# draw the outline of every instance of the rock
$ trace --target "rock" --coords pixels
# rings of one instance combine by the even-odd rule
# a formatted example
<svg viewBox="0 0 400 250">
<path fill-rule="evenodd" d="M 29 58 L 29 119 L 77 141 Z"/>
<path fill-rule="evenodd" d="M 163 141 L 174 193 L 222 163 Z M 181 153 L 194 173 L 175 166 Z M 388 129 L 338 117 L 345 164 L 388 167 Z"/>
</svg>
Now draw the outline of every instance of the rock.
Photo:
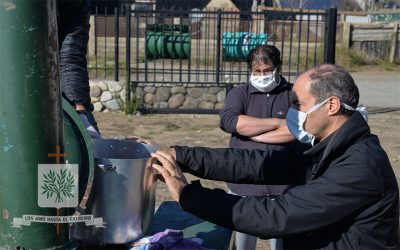
<svg viewBox="0 0 400 250">
<path fill-rule="evenodd" d="M 120 105 L 118 101 L 115 99 L 105 102 L 105 104 L 106 108 L 112 111 L 115 111 L 120 109 Z"/>
<path fill-rule="evenodd" d="M 101 96 L 100 100 L 102 101 L 100 102 L 105 102 L 111 100 L 112 98 L 112 94 L 110 92 L 106 91 L 104 91 Z"/>
<path fill-rule="evenodd" d="M 136 98 L 140 100 L 143 100 L 144 96 L 144 93 L 143 88 L 139 87 L 137 87 L 136 90 Z M 133 97 L 133 94 L 132 95 Z"/>
<path fill-rule="evenodd" d="M 170 88 L 162 87 L 161 87 L 157 89 L 156 94 L 156 100 L 159 102 L 167 102 L 169 98 L 171 95 Z"/>
<path fill-rule="evenodd" d="M 188 88 L 187 91 L 189 95 L 196 98 L 200 98 L 202 95 L 204 91 L 204 88 Z"/>
<path fill-rule="evenodd" d="M 110 81 L 108 83 L 108 90 L 113 93 L 116 92 L 120 92 L 122 90 L 122 86 L 118 83 L 120 82 Z"/>
<path fill-rule="evenodd" d="M 108 90 L 108 86 L 107 86 L 106 82 L 101 81 L 101 82 L 98 83 L 98 87 L 103 91 L 107 91 Z"/>
<path fill-rule="evenodd" d="M 220 91 L 217 95 L 217 100 L 219 103 L 223 103 L 225 100 L 226 94 L 225 90 Z"/>
<path fill-rule="evenodd" d="M 153 105 L 154 103 L 155 95 L 151 93 L 146 93 L 144 97 L 144 103 L 146 104 Z"/>
<path fill-rule="evenodd" d="M 200 103 L 199 106 L 200 109 L 214 109 L 214 103 L 210 102 L 209 102 L 204 101 Z"/>
<path fill-rule="evenodd" d="M 164 109 L 168 108 L 168 103 L 166 102 L 158 102 L 154 104 L 154 108 L 157 108 Z"/>
<path fill-rule="evenodd" d="M 154 106 L 149 104 L 145 103 L 144 102 L 143 107 L 146 109 L 152 109 L 153 107 Z"/>
<path fill-rule="evenodd" d="M 120 92 L 112 92 L 112 99 L 120 99 Z"/>
<path fill-rule="evenodd" d="M 110 111 L 108 109 L 104 109 L 103 112 L 104 113 L 108 113 Z"/>
<path fill-rule="evenodd" d="M 101 102 L 97 102 L 93 104 L 94 108 L 94 111 L 99 112 L 101 112 L 104 106 L 103 106 Z"/>
<path fill-rule="evenodd" d="M 124 88 L 120 93 L 120 97 L 123 102 L 127 101 L 126 100 L 126 91 Z"/>
<path fill-rule="evenodd" d="M 95 103 L 99 101 L 99 98 L 95 97 L 91 97 L 91 103 Z"/>
<path fill-rule="evenodd" d="M 215 94 L 219 93 L 222 89 L 223 88 L 215 87 L 210 87 L 209 90 L 210 93 Z"/>
<path fill-rule="evenodd" d="M 91 88 L 90 86 L 90 96 L 93 97 L 99 97 L 101 95 L 102 91 L 100 88 L 101 87 L 96 86 L 92 86 Z"/>
<path fill-rule="evenodd" d="M 214 110 L 215 109 L 219 109 L 220 110 L 224 108 L 224 103 L 219 103 L 215 104 Z"/>
<path fill-rule="evenodd" d="M 202 95 L 202 100 L 214 103 L 217 102 L 217 97 L 213 94 L 208 92 L 204 92 Z"/>
<path fill-rule="evenodd" d="M 183 104 L 181 108 L 191 109 L 195 109 L 198 108 L 199 102 L 199 100 L 195 98 L 190 96 L 186 96 L 185 102 Z"/>
<path fill-rule="evenodd" d="M 144 87 L 144 91 L 147 93 L 151 93 L 154 94 L 156 92 L 157 88 L 153 86 L 146 86 L 148 87 Z"/>
<path fill-rule="evenodd" d="M 174 95 L 168 100 L 169 108 L 176 108 L 181 106 L 185 100 L 185 96 L 181 93 Z"/>
<path fill-rule="evenodd" d="M 122 101 L 125 102 L 126 102 L 126 91 L 124 88 L 119 94 L 119 99 L 120 97 Z M 133 94 L 131 91 L 131 101 L 133 98 Z"/>
<path fill-rule="evenodd" d="M 171 92 L 173 95 L 176 94 L 180 93 L 182 94 L 186 94 L 187 92 L 185 87 L 181 86 L 176 86 L 171 88 Z"/>
</svg>

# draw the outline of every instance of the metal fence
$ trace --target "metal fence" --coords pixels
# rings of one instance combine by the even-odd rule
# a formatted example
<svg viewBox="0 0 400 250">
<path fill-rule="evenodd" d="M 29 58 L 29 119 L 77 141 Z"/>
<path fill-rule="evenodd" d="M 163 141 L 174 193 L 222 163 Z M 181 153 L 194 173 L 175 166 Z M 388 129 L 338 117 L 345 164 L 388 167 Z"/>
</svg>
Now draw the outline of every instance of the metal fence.
<svg viewBox="0 0 400 250">
<path fill-rule="evenodd" d="M 234 84 L 248 81 L 249 71 L 245 61 L 250 50 L 258 44 L 273 44 L 280 50 L 283 63 L 283 74 L 290 82 L 300 72 L 322 62 L 334 62 L 336 23 L 336 8 L 325 11 L 297 10 L 278 10 L 267 8 L 260 8 L 257 12 L 233 10 L 179 10 L 139 9 L 130 2 L 120 2 L 115 8 L 92 6 L 93 15 L 88 57 L 90 77 L 95 78 L 120 80 L 124 79 L 128 82 L 146 83 L 187 84 Z"/>
</svg>

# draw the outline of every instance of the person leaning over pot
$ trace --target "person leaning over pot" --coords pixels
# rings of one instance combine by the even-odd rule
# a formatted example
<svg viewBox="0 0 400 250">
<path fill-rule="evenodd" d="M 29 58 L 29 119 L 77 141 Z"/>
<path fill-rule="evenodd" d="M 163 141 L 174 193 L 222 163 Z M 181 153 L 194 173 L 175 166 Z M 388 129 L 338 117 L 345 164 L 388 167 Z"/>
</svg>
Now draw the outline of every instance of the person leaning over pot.
<svg viewBox="0 0 400 250">
<path fill-rule="evenodd" d="M 231 148 L 254 149 L 264 150 L 268 148 L 276 150 L 283 150 L 296 140 L 289 131 L 286 125 L 285 118 L 290 105 L 290 99 L 292 91 L 292 86 L 281 74 L 281 65 L 280 52 L 275 46 L 269 45 L 259 45 L 250 51 L 247 61 L 248 67 L 251 72 L 250 83 L 237 86 L 230 91 L 227 96 L 225 102 L 225 106 L 220 113 L 220 126 L 222 130 L 231 134 L 229 145 Z M 226 183 L 229 189 L 229 193 L 242 196 L 267 196 L 273 198 L 286 192 L 290 186 L 286 185 L 264 185 L 244 184 Z M 256 249 L 256 237 L 237 232 L 236 235 L 235 245 L 237 250 L 252 250 Z M 272 250 L 281 249 L 281 240 L 270 239 L 270 245 Z"/>
<path fill-rule="evenodd" d="M 287 125 L 294 137 L 302 143 L 294 145 L 282 151 L 271 149 L 264 150 L 226 149 L 175 146 L 167 151 L 158 151 L 152 155 L 161 163 L 152 165 L 161 174 L 167 185 L 173 198 L 178 201 L 182 209 L 203 219 L 227 228 L 265 239 L 273 237 L 283 238 L 283 249 L 400 249 L 399 236 L 399 191 L 397 181 L 388 158 L 377 137 L 372 134 L 364 116 L 358 111 L 359 91 L 349 73 L 337 65 L 323 64 L 309 70 L 298 77 L 293 86 L 293 100 L 294 108 L 290 108 L 286 118 Z M 286 193 L 273 199 L 267 196 L 259 197 L 250 196 L 242 197 L 229 194 L 220 189 L 210 189 L 202 187 L 199 183 L 187 183 L 182 171 L 207 179 L 239 183 L 272 184 L 290 184 L 295 186 Z"/>
</svg>

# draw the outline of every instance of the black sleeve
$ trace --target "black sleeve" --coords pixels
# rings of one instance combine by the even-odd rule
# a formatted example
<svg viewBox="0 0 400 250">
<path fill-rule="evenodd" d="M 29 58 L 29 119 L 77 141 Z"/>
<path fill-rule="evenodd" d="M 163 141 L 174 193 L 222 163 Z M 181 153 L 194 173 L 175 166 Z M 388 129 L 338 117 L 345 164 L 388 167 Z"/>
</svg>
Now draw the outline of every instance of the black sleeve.
<svg viewBox="0 0 400 250">
<path fill-rule="evenodd" d="M 189 184 L 183 190 L 179 199 L 180 206 L 185 210 L 203 219 L 230 229 L 262 238 L 283 237 L 321 230 L 327 230 L 339 226 L 347 226 L 346 219 L 353 223 L 351 218 L 357 214 L 359 210 L 382 198 L 382 181 L 377 178 L 376 173 L 365 167 L 365 162 L 360 163 L 357 158 L 346 163 L 340 163 L 333 167 L 322 176 L 304 185 L 300 185 L 291 189 L 285 194 L 273 199 L 266 196 L 251 196 L 245 197 L 230 195 L 220 189 L 208 189 L 195 184 Z M 394 193 L 389 199 L 397 199 L 398 193 Z"/>
<path fill-rule="evenodd" d="M 226 97 L 225 101 L 224 106 L 220 113 L 220 128 L 227 133 L 236 134 L 237 132 L 236 128 L 239 116 L 245 113 L 245 96 L 243 92 L 243 86 L 239 86 L 234 88 L 230 91 Z"/>
<path fill-rule="evenodd" d="M 58 21 L 58 26 L 60 50 L 60 72 L 61 90 L 70 102 L 82 104 L 88 107 L 90 104 L 90 93 L 86 58 L 89 33 L 90 3 L 86 0 L 58 0 L 57 5 L 59 14 Z"/>
<path fill-rule="evenodd" d="M 307 147 L 305 144 L 297 144 L 287 148 L 285 151 L 276 151 L 272 149 L 262 150 L 253 150 L 226 148 L 184 147 L 180 146 L 174 146 L 176 153 L 176 161 L 183 171 L 205 179 L 219 180 L 234 183 L 260 184 L 281 185 L 293 185 L 305 183 L 305 173 L 306 159 L 302 154 Z"/>
</svg>

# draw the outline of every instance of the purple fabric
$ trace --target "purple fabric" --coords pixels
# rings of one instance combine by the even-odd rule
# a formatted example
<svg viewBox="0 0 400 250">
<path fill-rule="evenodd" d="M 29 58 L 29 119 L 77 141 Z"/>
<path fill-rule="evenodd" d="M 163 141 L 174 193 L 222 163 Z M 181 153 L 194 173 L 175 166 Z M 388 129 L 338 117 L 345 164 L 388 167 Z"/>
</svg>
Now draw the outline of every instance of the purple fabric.
<svg viewBox="0 0 400 250">
<path fill-rule="evenodd" d="M 182 230 L 166 229 L 165 231 L 157 233 L 152 236 L 146 237 L 133 244 L 134 245 L 133 250 L 165 250 L 169 249 L 174 250 L 183 250 L 190 249 L 207 250 L 208 248 L 201 246 L 202 240 L 198 238 L 184 239 Z"/>
</svg>

